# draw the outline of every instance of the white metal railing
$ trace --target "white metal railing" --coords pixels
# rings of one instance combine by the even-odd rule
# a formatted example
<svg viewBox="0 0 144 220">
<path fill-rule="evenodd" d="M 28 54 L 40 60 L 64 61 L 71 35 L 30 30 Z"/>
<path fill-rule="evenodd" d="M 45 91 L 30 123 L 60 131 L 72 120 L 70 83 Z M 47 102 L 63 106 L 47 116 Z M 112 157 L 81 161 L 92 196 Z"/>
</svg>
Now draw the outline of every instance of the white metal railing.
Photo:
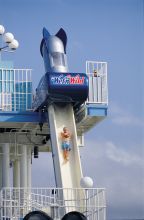
<svg viewBox="0 0 144 220">
<path fill-rule="evenodd" d="M 7 69 L 1 68 L 0 71 L 0 111 L 24 111 L 31 110 L 32 108 L 32 70 L 30 69 Z M 107 75 L 107 62 L 87 61 L 86 64 L 86 72 L 89 78 L 89 95 L 86 103 L 89 104 L 108 104 L 108 96 Z"/>
<path fill-rule="evenodd" d="M 86 103 L 91 104 L 108 104 L 108 93 L 107 76 L 107 63 L 105 62 L 90 61 L 86 61 L 86 72 L 89 78 L 89 94 L 88 99 Z"/>
<path fill-rule="evenodd" d="M 10 69 L 0 68 L 0 111 L 24 111 L 31 110 L 32 106 L 32 70 L 30 69 Z"/>
<path fill-rule="evenodd" d="M 69 189 L 55 188 L 33 188 L 29 189 L 23 188 L 3 188 L 0 193 L 0 220 L 12 219 L 17 220 L 23 218 L 26 214 L 30 212 L 30 211 L 41 210 L 45 212 L 54 219 L 61 219 L 64 215 L 66 213 L 72 210 L 82 212 L 86 216 L 88 220 L 106 220 L 106 208 L 105 189 L 101 188 L 82 189 L 82 188 Z M 85 190 L 85 198 L 79 198 L 80 192 Z M 67 196 L 67 200 L 62 200 L 61 196 L 64 192 Z M 73 194 L 75 194 L 75 202 L 73 199 Z"/>
</svg>

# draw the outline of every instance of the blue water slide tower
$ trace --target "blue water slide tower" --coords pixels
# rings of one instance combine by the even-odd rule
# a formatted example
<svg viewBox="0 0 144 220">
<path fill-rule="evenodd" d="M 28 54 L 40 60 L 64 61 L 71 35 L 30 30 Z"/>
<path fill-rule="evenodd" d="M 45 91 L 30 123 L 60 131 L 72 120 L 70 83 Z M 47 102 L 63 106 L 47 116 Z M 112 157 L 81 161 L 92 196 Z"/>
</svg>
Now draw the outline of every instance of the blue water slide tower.
<svg viewBox="0 0 144 220">
<path fill-rule="evenodd" d="M 40 52 L 44 62 L 45 70 L 36 89 L 36 93 L 32 95 L 32 86 L 31 69 L 17 69 L 3 62 L 0 62 L 0 202 L 1 206 L 0 215 L 0 219 L 17 219 L 42 218 L 59 220 L 70 219 L 106 220 L 106 211 L 105 188 L 93 188 L 93 179 L 84 174 L 81 163 L 80 151 L 80 147 L 84 145 L 84 133 L 90 130 L 107 116 L 108 101 L 107 78 L 107 62 L 87 61 L 85 73 L 71 72 L 68 68 L 66 48 L 67 42 L 67 36 L 65 31 L 61 28 L 55 35 L 51 35 L 46 28 L 43 28 L 42 39 L 40 46 Z M 51 188 L 35 188 L 31 187 L 31 169 L 33 160 L 38 160 L 41 155 L 39 152 L 51 152 L 54 170 L 55 186 Z M 63 154 L 61 133 L 64 127 L 69 129 L 71 136 L 70 141 L 71 147 L 67 161 L 64 160 Z M 10 175 L 12 175 L 13 183 L 10 182 Z M 46 167 L 48 173 L 49 167 Z"/>
</svg>

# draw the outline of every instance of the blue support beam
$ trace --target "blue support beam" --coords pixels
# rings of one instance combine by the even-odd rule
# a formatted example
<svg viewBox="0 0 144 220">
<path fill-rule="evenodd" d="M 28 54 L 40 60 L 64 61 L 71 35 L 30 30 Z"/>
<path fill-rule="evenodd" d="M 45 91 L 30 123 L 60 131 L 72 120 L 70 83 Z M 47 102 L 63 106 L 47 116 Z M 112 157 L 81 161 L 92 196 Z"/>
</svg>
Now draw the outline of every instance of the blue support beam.
<svg viewBox="0 0 144 220">
<path fill-rule="evenodd" d="M 17 123 L 21 122 L 25 123 L 29 122 L 30 123 L 37 123 L 41 122 L 45 123 L 48 122 L 48 117 L 47 112 L 31 112 L 25 111 L 27 112 L 15 111 L 6 111 L 4 112 L 0 112 L 0 122 L 13 122 Z M 88 105 L 87 106 L 87 115 L 93 117 L 93 116 L 102 117 L 106 117 L 107 115 L 107 106 L 105 105 L 95 105 L 90 104 Z"/>
<path fill-rule="evenodd" d="M 0 112 L 0 122 L 21 122 L 28 123 L 26 122 L 33 123 L 39 123 L 40 121 L 40 113 L 36 112 L 27 112 L 29 111 L 25 112 L 11 111 L 10 112 L 6 111 L 7 112 Z M 45 120 L 46 123 L 47 120 L 47 115 L 46 113 L 42 113 L 42 115 Z"/>
</svg>

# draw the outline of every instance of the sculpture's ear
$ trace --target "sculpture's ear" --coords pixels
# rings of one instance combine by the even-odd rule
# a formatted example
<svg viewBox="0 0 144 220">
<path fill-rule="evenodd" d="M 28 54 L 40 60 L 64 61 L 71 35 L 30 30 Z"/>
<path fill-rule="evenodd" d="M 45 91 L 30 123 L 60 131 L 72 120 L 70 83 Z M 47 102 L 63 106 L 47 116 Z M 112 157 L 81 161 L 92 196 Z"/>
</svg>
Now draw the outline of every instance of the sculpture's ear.
<svg viewBox="0 0 144 220">
<path fill-rule="evenodd" d="M 66 50 L 67 38 L 66 31 L 65 33 L 64 29 L 61 28 L 56 34 L 55 36 L 56 36 L 62 40 L 64 46 L 64 50 L 66 54 Z"/>
<path fill-rule="evenodd" d="M 46 28 L 44 26 L 43 31 L 43 38 L 46 39 L 50 36 L 50 34 Z"/>
<path fill-rule="evenodd" d="M 40 52 L 43 57 L 43 52 L 42 51 L 43 45 L 46 39 L 47 40 L 49 38 L 50 34 L 46 28 L 44 26 L 43 31 L 43 38 L 40 45 Z"/>
</svg>

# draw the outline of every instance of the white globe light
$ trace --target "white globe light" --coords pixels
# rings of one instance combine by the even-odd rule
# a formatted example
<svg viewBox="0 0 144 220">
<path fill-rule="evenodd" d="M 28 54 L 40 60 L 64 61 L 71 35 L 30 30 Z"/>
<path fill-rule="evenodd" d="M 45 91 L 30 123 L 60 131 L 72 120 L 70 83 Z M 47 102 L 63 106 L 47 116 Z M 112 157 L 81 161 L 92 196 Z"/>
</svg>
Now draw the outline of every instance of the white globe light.
<svg viewBox="0 0 144 220">
<path fill-rule="evenodd" d="M 92 188 L 93 186 L 93 180 L 89 177 L 85 177 L 81 178 L 80 184 L 82 188 Z"/>
<path fill-rule="evenodd" d="M 0 35 L 4 34 L 5 30 L 4 26 L 0 25 Z"/>
<path fill-rule="evenodd" d="M 13 41 L 14 37 L 12 33 L 5 33 L 4 36 L 4 41 L 7 43 L 11 43 Z"/>
<path fill-rule="evenodd" d="M 9 42 L 9 48 L 14 50 L 18 48 L 19 46 L 19 45 L 18 41 L 14 39 L 10 44 Z"/>
</svg>

